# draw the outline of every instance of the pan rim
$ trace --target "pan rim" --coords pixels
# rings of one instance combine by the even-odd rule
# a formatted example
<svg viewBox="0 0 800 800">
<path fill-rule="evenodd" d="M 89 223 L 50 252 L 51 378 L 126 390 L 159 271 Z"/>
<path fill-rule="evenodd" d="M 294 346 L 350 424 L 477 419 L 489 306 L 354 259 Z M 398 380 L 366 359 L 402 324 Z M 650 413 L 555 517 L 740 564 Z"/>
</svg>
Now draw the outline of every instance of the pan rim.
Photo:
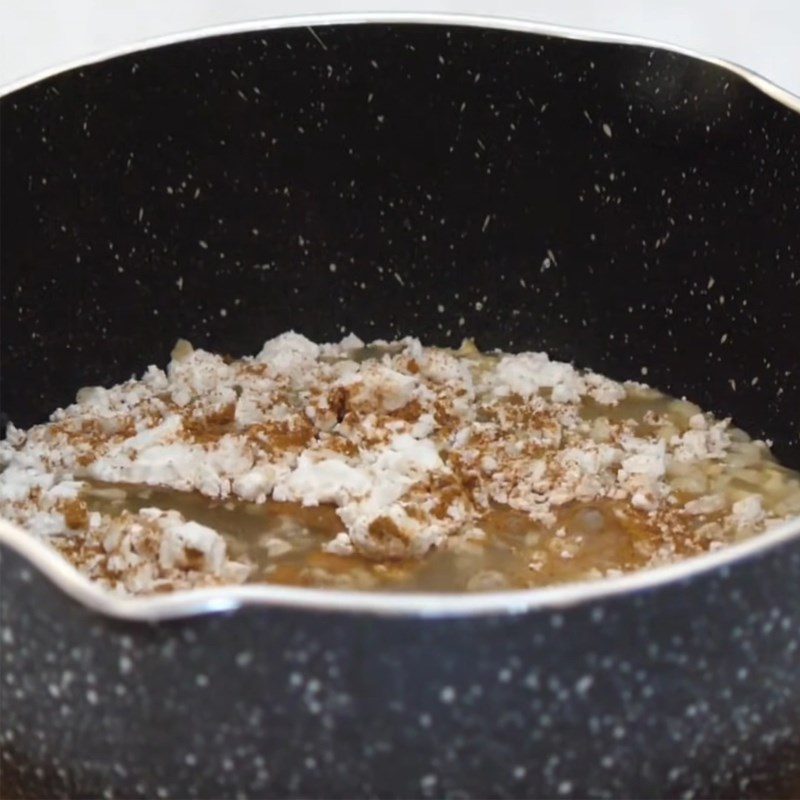
<svg viewBox="0 0 800 800">
<path fill-rule="evenodd" d="M 782 545 L 800 539 L 800 519 L 798 515 L 750 539 L 666 565 L 635 571 L 618 576 L 530 589 L 474 593 L 403 593 L 306 588 L 271 584 L 251 584 L 183 590 L 161 595 L 131 596 L 119 595 L 101 587 L 82 574 L 53 548 L 19 526 L 0 518 L 0 545 L 7 545 L 64 593 L 83 606 L 109 618 L 150 623 L 199 616 L 250 607 L 285 608 L 302 611 L 357 614 L 383 617 L 438 618 L 515 615 L 539 611 L 555 613 L 572 607 L 682 584 L 693 578 L 711 574 L 725 578 L 733 566 L 776 550 Z"/>
<path fill-rule="evenodd" d="M 793 111 L 800 113 L 800 97 L 757 72 L 734 61 L 706 54 L 694 49 L 652 38 L 574 26 L 569 26 L 502 16 L 444 12 L 365 12 L 319 13 L 254 18 L 250 20 L 197 27 L 158 36 L 147 37 L 125 44 L 100 50 L 44 69 L 0 85 L 0 99 L 17 91 L 74 69 L 95 64 L 122 56 L 179 43 L 232 34 L 303 27 L 307 28 L 349 25 L 391 24 L 461 26 L 535 34 L 578 41 L 648 47 L 681 55 L 722 68 L 742 78 L 765 94 Z"/>
<path fill-rule="evenodd" d="M 298 611 L 346 613 L 386 617 L 441 618 L 523 614 L 538 611 L 556 613 L 567 608 L 674 585 L 710 573 L 721 575 L 735 565 L 769 552 L 800 537 L 800 517 L 795 517 L 754 538 L 671 564 L 590 582 L 578 582 L 534 589 L 479 593 L 437 594 L 348 591 L 259 584 L 196 589 L 157 596 L 127 597 L 115 594 L 93 583 L 46 543 L 0 517 L 0 545 L 8 546 L 64 593 L 83 606 L 108 618 L 148 623 L 193 617 L 248 607 L 293 609 Z M 372 24 L 447 25 L 522 32 L 573 40 L 646 47 L 671 52 L 720 67 L 731 72 L 790 110 L 800 113 L 800 98 L 754 71 L 728 60 L 702 54 L 692 49 L 643 37 L 488 15 L 405 12 L 357 12 L 257 18 L 252 20 L 202 27 L 138 41 L 86 55 L 0 86 L 0 98 L 68 71 L 134 53 L 178 43 L 231 34 L 291 28 Z"/>
</svg>

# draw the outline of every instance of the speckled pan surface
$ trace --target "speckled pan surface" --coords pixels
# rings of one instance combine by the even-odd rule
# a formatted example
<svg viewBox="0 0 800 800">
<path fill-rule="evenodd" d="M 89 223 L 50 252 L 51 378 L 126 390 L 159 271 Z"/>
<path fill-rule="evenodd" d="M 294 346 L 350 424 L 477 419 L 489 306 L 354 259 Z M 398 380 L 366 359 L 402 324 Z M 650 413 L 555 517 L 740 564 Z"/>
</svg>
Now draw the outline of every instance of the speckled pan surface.
<svg viewBox="0 0 800 800">
<path fill-rule="evenodd" d="M 797 775 L 800 683 L 797 629 L 800 624 L 800 548 L 796 547 L 667 591 L 646 593 L 556 613 L 424 621 L 258 609 L 157 626 L 112 624 L 64 601 L 49 583 L 3 552 L 3 578 L 21 598 L 4 606 L 3 631 L 5 797 L 26 786 L 29 796 L 95 797 L 105 792 L 123 797 L 568 797 L 789 796 Z"/>
<path fill-rule="evenodd" d="M 177 335 L 231 353 L 254 351 L 265 338 L 292 327 L 321 340 L 351 329 L 366 337 L 412 334 L 447 345 L 473 334 L 484 347 L 543 349 L 619 378 L 639 377 L 734 418 L 743 428 L 774 439 L 776 453 L 800 466 L 798 339 L 800 288 L 800 116 L 725 69 L 665 51 L 453 26 L 375 24 L 258 32 L 190 42 L 130 55 L 49 79 L 2 99 L 1 406 L 3 417 L 28 426 L 71 398 L 78 386 L 119 380 L 165 357 Z M 2 795 L 7 796 L 597 796 L 789 796 L 800 771 L 800 543 L 796 538 L 738 562 L 645 590 L 552 610 L 428 620 L 262 607 L 161 625 L 122 624 L 81 608 L 8 548 L 0 548 Z"/>
</svg>

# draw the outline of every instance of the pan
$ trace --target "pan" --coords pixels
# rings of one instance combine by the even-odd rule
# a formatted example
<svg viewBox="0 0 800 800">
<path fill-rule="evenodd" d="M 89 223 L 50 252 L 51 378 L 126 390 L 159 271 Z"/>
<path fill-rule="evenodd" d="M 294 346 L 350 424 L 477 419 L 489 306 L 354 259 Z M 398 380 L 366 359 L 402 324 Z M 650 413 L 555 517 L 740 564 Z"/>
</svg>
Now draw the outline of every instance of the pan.
<svg viewBox="0 0 800 800">
<path fill-rule="evenodd" d="M 414 335 L 431 344 L 456 345 L 467 334 L 485 348 L 540 350 L 620 379 L 635 378 L 694 401 L 773 443 L 785 464 L 800 468 L 800 324 L 800 101 L 744 69 L 647 42 L 486 18 L 386 15 L 288 20 L 192 34 L 183 41 L 151 42 L 17 86 L 2 98 L 2 416 L 22 427 L 41 421 L 84 385 L 111 384 L 166 358 L 176 337 L 228 354 L 255 353 L 266 339 L 291 328 L 322 342 L 352 331 L 366 339 Z M 30 535 L 0 520 L 0 790 L 4 797 L 790 797 L 800 781 L 800 519 L 747 542 L 671 566 L 592 583 L 473 595 L 394 595 L 251 585 L 131 599 L 105 594 Z"/>
</svg>

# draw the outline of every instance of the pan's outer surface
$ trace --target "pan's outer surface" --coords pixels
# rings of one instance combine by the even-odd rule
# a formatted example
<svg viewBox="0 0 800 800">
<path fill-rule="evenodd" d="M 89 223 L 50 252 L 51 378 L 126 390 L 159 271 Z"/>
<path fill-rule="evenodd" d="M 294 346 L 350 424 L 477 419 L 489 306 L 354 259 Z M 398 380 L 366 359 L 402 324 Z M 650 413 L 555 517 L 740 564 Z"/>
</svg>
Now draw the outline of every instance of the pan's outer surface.
<svg viewBox="0 0 800 800">
<path fill-rule="evenodd" d="M 165 357 L 176 336 L 231 353 L 254 352 L 266 338 L 291 327 L 325 340 L 352 329 L 366 338 L 413 334 L 442 345 L 475 334 L 481 346 L 540 349 L 620 378 L 638 377 L 724 413 L 755 434 L 771 437 L 782 459 L 800 465 L 796 311 L 800 297 L 800 117 L 721 67 L 665 51 L 453 26 L 379 24 L 252 33 L 204 40 L 138 53 L 48 79 L 2 100 L 2 414 L 23 426 L 41 420 L 82 385 L 120 380 Z M 795 538 L 730 564 L 644 590 L 565 606 L 444 619 L 258 607 L 161 624 L 124 623 L 87 611 L 6 546 L 0 548 L 2 796 L 272 797 L 295 796 L 788 796 L 800 769 L 800 541 Z"/>
</svg>

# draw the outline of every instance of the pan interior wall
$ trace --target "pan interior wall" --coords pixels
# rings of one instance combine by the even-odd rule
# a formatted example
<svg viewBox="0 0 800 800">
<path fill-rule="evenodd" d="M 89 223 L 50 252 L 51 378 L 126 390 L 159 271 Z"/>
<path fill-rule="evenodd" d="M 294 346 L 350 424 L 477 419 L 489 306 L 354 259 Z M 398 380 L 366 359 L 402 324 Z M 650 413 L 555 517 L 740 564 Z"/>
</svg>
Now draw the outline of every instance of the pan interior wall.
<svg viewBox="0 0 800 800">
<path fill-rule="evenodd" d="M 733 419 L 752 434 L 771 437 L 778 457 L 800 466 L 800 371 L 796 370 L 800 286 L 800 117 L 723 69 L 682 56 L 638 47 L 566 41 L 528 34 L 445 26 L 365 25 L 250 33 L 172 45 L 75 70 L 14 93 L 2 101 L 1 339 L 3 419 L 25 426 L 41 420 L 83 385 L 115 383 L 153 363 L 164 365 L 175 338 L 236 355 L 256 351 L 265 339 L 290 328 L 322 341 L 353 331 L 365 339 L 414 335 L 431 344 L 454 344 L 473 336 L 482 348 L 536 349 L 619 378 L 640 379 Z"/>
</svg>

